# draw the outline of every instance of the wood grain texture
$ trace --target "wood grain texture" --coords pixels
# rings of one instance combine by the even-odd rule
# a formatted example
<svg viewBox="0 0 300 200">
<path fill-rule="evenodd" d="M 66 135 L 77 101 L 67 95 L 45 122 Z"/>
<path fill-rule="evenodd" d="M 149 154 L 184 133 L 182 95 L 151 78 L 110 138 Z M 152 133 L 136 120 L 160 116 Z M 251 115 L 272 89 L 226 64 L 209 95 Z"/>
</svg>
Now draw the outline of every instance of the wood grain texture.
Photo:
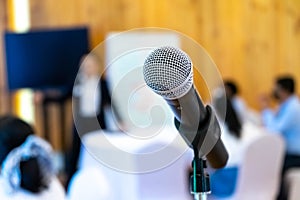
<svg viewBox="0 0 300 200">
<path fill-rule="evenodd" d="M 31 23 L 33 28 L 58 27 L 86 25 L 90 28 L 91 43 L 93 48 L 103 40 L 109 31 L 123 31 L 134 28 L 147 27 L 158 27 L 167 28 L 178 31 L 187 35 L 202 45 L 209 53 L 217 65 L 223 77 L 234 79 L 239 85 L 243 96 L 251 106 L 257 108 L 257 95 L 264 92 L 270 92 L 274 79 L 277 75 L 289 73 L 295 76 L 298 81 L 298 94 L 300 90 L 300 2 L 296 0 L 229 0 L 225 1 L 221 0 L 104 0 L 62 0 L 58 1 L 48 0 L 31 0 Z"/>
<path fill-rule="evenodd" d="M 67 27 L 84 25 L 89 27 L 91 48 L 96 47 L 106 36 L 111 31 L 126 31 L 134 28 L 151 27 L 160 27 L 174 30 L 184 34 L 202 45 L 212 57 L 224 79 L 234 79 L 240 87 L 241 93 L 251 107 L 258 108 L 257 97 L 260 93 L 270 92 L 275 77 L 282 74 L 292 74 L 297 80 L 297 93 L 300 94 L 300 0 L 182 0 L 46 0 L 30 0 L 31 28 L 33 29 Z M 53 134 L 51 139 L 55 149 L 61 149 L 59 142 L 59 135 L 65 134 L 69 145 L 72 120 L 70 102 L 66 108 L 68 114 L 67 119 L 67 133 L 62 133 L 60 129 L 60 121 L 57 108 L 53 105 L 49 106 L 51 117 L 50 121 Z M 3 36 L 0 40 L 0 114 L 6 113 L 10 111 L 8 94 L 5 89 L 6 87 L 3 45 Z M 12 14 L 11 0 L 0 0 L 0 35 L 6 29 L 14 30 L 13 24 L 14 18 Z M 210 92 L 207 88 L 207 83 L 202 76 L 209 81 L 215 79 L 208 66 L 207 69 L 202 69 L 201 73 L 195 73 L 196 86 L 204 100 L 210 98 Z M 42 135 L 43 120 L 41 116 L 41 105 L 35 105 L 36 120 L 35 124 L 38 134 Z M 197 61 L 203 58 L 195 52 L 191 52 L 191 57 Z"/>
<path fill-rule="evenodd" d="M 6 74 L 5 70 L 4 49 L 4 41 L 3 36 L 5 29 L 6 31 L 7 23 L 7 14 L 6 10 L 7 6 L 6 4 L 6 0 L 0 0 L 0 45 L 0 114 L 8 113 L 9 111 L 8 94 L 6 88 L 6 79 L 5 74 Z"/>
</svg>

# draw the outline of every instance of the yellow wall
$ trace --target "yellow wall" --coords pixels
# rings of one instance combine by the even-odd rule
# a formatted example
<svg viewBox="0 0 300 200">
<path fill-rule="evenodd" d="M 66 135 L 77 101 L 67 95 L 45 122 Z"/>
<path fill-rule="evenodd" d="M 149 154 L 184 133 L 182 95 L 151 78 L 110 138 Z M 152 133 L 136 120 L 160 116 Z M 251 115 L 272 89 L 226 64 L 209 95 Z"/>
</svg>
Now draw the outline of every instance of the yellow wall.
<svg viewBox="0 0 300 200">
<path fill-rule="evenodd" d="M 247 100 L 251 106 L 257 107 L 257 95 L 262 92 L 268 92 L 276 75 L 284 73 L 293 74 L 298 80 L 298 94 L 300 90 L 300 0 L 294 0 L 177 0 L 51 0 L 31 0 L 31 24 L 33 28 L 56 27 L 79 25 L 89 25 L 91 32 L 91 38 L 92 46 L 95 46 L 104 39 L 105 35 L 110 31 L 121 31 L 139 27 L 146 27 L 151 26 L 167 28 L 179 31 L 191 37 L 204 46 L 216 63 L 224 78 L 234 78 L 241 87 L 242 94 Z"/>
</svg>

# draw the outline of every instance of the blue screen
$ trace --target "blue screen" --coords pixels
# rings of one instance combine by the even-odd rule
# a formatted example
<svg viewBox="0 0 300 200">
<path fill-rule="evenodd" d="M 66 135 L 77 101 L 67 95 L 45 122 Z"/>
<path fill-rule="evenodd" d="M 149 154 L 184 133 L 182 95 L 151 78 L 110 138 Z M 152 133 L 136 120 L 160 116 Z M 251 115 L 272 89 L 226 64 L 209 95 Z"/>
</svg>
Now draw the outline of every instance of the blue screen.
<svg viewBox="0 0 300 200">
<path fill-rule="evenodd" d="M 85 54 L 88 53 L 89 48 L 88 41 L 88 32 L 87 28 L 73 28 L 71 29 L 49 30 L 32 31 L 25 33 L 18 33 L 6 32 L 5 35 L 6 64 L 8 85 L 9 89 L 13 90 L 21 88 L 30 88 L 37 89 L 63 87 L 72 87 L 74 81 L 79 67 L 80 58 Z"/>
</svg>

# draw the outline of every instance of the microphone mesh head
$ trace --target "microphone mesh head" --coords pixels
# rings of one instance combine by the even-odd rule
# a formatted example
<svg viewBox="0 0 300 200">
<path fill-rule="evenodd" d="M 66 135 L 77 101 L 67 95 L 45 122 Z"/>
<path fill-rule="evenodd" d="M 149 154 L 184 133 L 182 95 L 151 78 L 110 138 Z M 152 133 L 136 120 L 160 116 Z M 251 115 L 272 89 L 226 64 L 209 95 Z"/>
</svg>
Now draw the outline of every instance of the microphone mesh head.
<svg viewBox="0 0 300 200">
<path fill-rule="evenodd" d="M 155 50 L 149 54 L 145 61 L 143 69 L 144 77 L 146 84 L 156 93 L 160 95 L 164 98 L 170 100 L 179 98 L 186 94 L 192 86 L 193 82 L 193 76 L 192 65 L 191 61 L 189 57 L 186 53 L 179 49 L 172 47 L 161 47 Z"/>
</svg>

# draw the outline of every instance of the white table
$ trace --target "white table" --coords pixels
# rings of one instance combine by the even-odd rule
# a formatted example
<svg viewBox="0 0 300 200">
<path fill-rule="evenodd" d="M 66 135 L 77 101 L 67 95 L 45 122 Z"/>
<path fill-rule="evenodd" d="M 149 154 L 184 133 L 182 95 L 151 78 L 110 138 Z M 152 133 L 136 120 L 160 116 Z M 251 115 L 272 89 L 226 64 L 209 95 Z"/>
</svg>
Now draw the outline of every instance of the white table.
<svg viewBox="0 0 300 200">
<path fill-rule="evenodd" d="M 95 166 L 102 171 L 112 189 L 113 199 L 123 200 L 166 199 L 177 199 L 186 200 L 191 199 L 188 187 L 188 176 L 187 171 L 191 164 L 193 157 L 192 151 L 189 149 L 175 129 L 171 128 L 166 128 L 163 130 L 144 130 L 142 134 L 134 131 L 130 131 L 131 137 L 123 132 L 106 133 L 102 131 L 98 131 L 88 134 L 83 137 L 83 148 L 80 161 L 80 168 L 84 170 L 91 166 Z M 159 132 L 157 135 L 151 136 L 151 134 Z"/>
</svg>

